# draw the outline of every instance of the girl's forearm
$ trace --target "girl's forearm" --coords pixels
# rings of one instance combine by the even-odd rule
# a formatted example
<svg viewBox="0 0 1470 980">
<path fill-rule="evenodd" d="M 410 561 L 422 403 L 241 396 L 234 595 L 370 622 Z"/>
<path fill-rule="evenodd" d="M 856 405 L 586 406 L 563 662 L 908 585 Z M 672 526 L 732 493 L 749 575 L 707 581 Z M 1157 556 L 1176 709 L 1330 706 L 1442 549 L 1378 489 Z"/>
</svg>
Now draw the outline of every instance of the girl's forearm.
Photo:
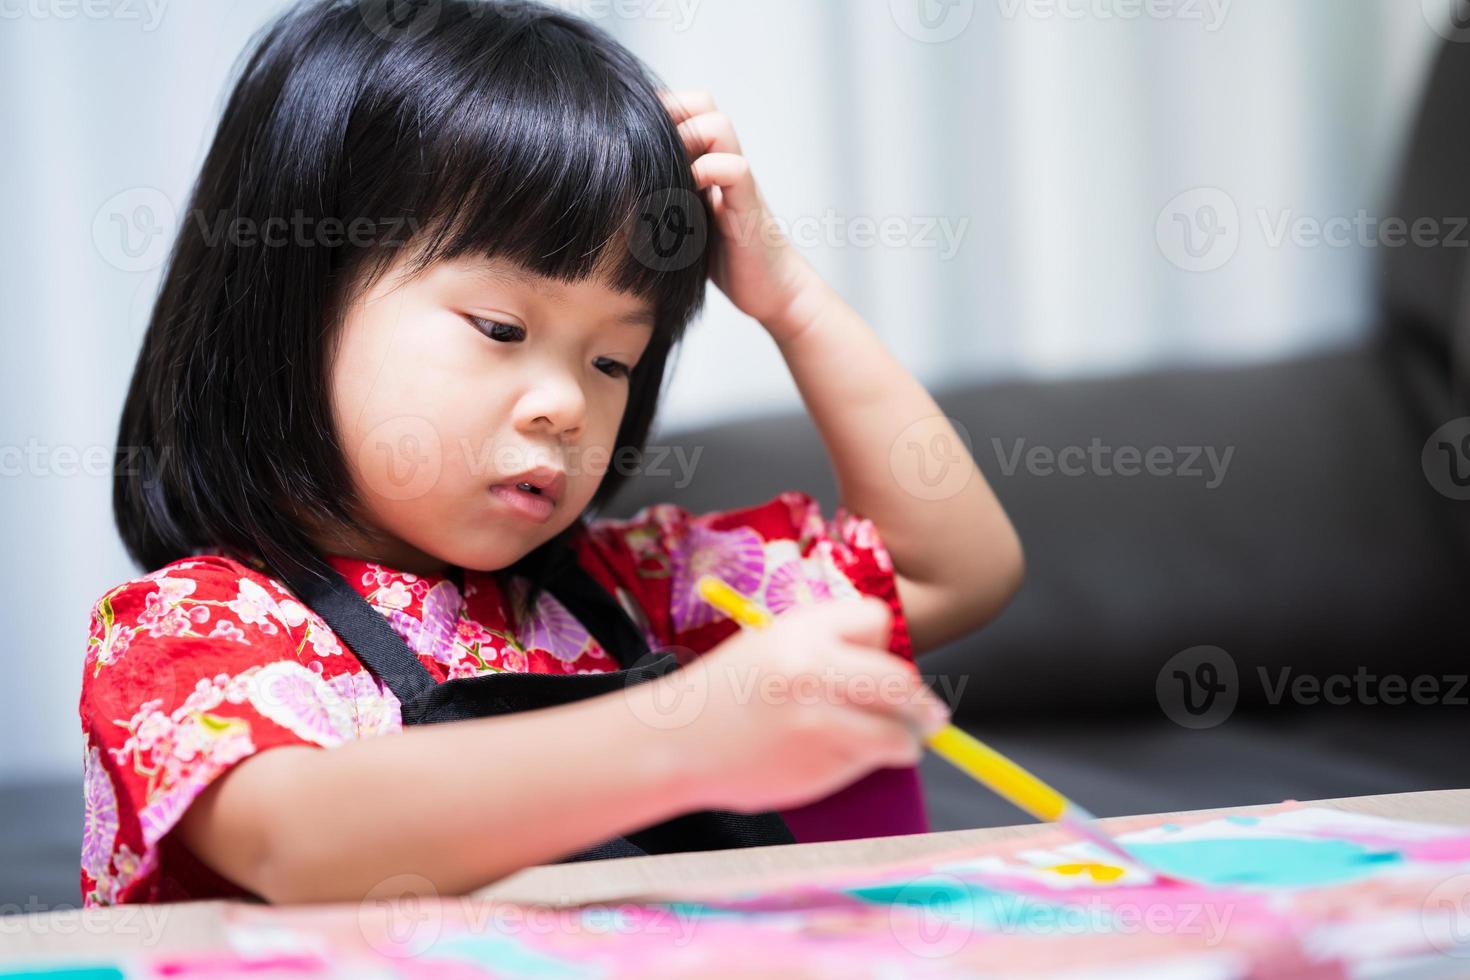
<svg viewBox="0 0 1470 980">
<path fill-rule="evenodd" d="M 661 729 L 642 721 L 627 699 L 642 695 L 641 686 L 563 706 L 496 717 L 419 726 L 326 749 L 280 746 L 241 763 L 191 806 L 188 843 L 210 864 L 272 902 L 357 901 L 394 875 L 412 874 L 426 879 L 441 895 L 463 894 L 521 868 L 553 860 L 590 845 L 698 807 L 691 793 L 687 760 L 697 754 L 681 751 L 679 729 Z"/>
<path fill-rule="evenodd" d="M 764 325 L 777 343 L 831 457 L 841 501 L 850 511 L 872 520 L 894 561 L 916 650 L 929 649 L 982 625 L 999 612 L 1018 588 L 1022 573 L 1022 549 L 1011 523 L 966 446 L 933 398 L 889 351 L 862 317 L 825 283 L 816 278 L 776 321 Z"/>
</svg>

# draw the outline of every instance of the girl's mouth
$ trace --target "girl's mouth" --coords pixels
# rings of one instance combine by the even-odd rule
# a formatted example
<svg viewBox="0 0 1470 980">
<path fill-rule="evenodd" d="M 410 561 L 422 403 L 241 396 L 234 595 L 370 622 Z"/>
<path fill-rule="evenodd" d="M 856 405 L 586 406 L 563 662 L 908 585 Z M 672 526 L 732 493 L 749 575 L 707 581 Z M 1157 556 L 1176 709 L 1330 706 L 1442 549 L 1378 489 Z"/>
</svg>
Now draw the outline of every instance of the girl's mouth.
<svg viewBox="0 0 1470 980">
<path fill-rule="evenodd" d="M 518 514 L 537 523 L 544 523 L 552 514 L 555 508 L 555 502 L 545 495 L 540 488 L 528 483 L 523 482 L 515 484 L 497 484 L 490 488 L 491 494 L 503 502 Z"/>
</svg>

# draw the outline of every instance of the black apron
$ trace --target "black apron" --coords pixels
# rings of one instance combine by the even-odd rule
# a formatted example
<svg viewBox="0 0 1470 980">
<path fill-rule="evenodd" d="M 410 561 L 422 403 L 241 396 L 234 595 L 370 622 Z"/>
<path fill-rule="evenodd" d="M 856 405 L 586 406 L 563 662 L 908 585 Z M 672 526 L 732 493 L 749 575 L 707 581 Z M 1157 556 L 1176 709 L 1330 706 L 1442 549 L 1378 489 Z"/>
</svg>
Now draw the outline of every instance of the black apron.
<svg viewBox="0 0 1470 980">
<path fill-rule="evenodd" d="M 392 690 L 401 704 L 403 725 L 425 724 L 491 716 L 569 703 L 661 677 L 680 666 L 670 651 L 650 652 L 642 633 L 620 604 L 581 566 L 571 548 L 564 543 L 549 550 L 547 588 L 621 666 L 617 671 L 561 675 L 524 672 L 490 672 L 438 682 L 388 622 L 334 568 L 317 558 L 310 569 L 280 575 L 293 592 L 319 615 L 374 676 Z M 686 813 L 561 858 L 561 862 L 790 843 L 796 842 L 784 819 L 774 811 L 747 814 L 718 809 Z"/>
</svg>

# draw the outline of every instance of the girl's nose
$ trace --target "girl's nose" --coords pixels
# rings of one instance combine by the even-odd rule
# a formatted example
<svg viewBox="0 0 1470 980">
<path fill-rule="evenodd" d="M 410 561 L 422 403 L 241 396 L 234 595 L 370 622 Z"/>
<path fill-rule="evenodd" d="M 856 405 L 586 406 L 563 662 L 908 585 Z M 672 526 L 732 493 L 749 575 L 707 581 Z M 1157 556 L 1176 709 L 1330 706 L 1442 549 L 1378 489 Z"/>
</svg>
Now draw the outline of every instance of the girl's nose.
<svg viewBox="0 0 1470 980">
<path fill-rule="evenodd" d="M 533 431 L 540 427 L 548 427 L 559 436 L 578 432 L 584 423 L 586 408 L 586 399 L 579 385 L 564 375 L 539 379 L 526 390 L 517 405 L 516 416 L 517 427 L 523 431 Z"/>
</svg>

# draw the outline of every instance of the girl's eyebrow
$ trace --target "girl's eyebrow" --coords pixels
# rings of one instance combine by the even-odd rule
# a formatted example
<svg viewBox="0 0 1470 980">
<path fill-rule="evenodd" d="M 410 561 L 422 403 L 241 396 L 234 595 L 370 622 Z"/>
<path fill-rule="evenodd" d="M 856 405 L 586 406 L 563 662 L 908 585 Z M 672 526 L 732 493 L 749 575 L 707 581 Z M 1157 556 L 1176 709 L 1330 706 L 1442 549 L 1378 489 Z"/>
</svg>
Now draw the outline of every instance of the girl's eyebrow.
<svg viewBox="0 0 1470 980">
<path fill-rule="evenodd" d="M 618 315 L 613 319 L 613 323 L 635 326 L 642 326 L 652 329 L 655 324 L 655 314 L 651 309 L 641 308 Z"/>
<path fill-rule="evenodd" d="M 560 285 L 534 273 L 516 267 L 485 263 L 475 265 L 469 273 L 473 279 L 494 284 L 518 286 L 543 290 L 555 296 L 563 292 Z M 643 305 L 637 309 L 613 317 L 611 322 L 622 325 L 643 326 L 653 330 L 656 318 L 654 311 Z"/>
</svg>

